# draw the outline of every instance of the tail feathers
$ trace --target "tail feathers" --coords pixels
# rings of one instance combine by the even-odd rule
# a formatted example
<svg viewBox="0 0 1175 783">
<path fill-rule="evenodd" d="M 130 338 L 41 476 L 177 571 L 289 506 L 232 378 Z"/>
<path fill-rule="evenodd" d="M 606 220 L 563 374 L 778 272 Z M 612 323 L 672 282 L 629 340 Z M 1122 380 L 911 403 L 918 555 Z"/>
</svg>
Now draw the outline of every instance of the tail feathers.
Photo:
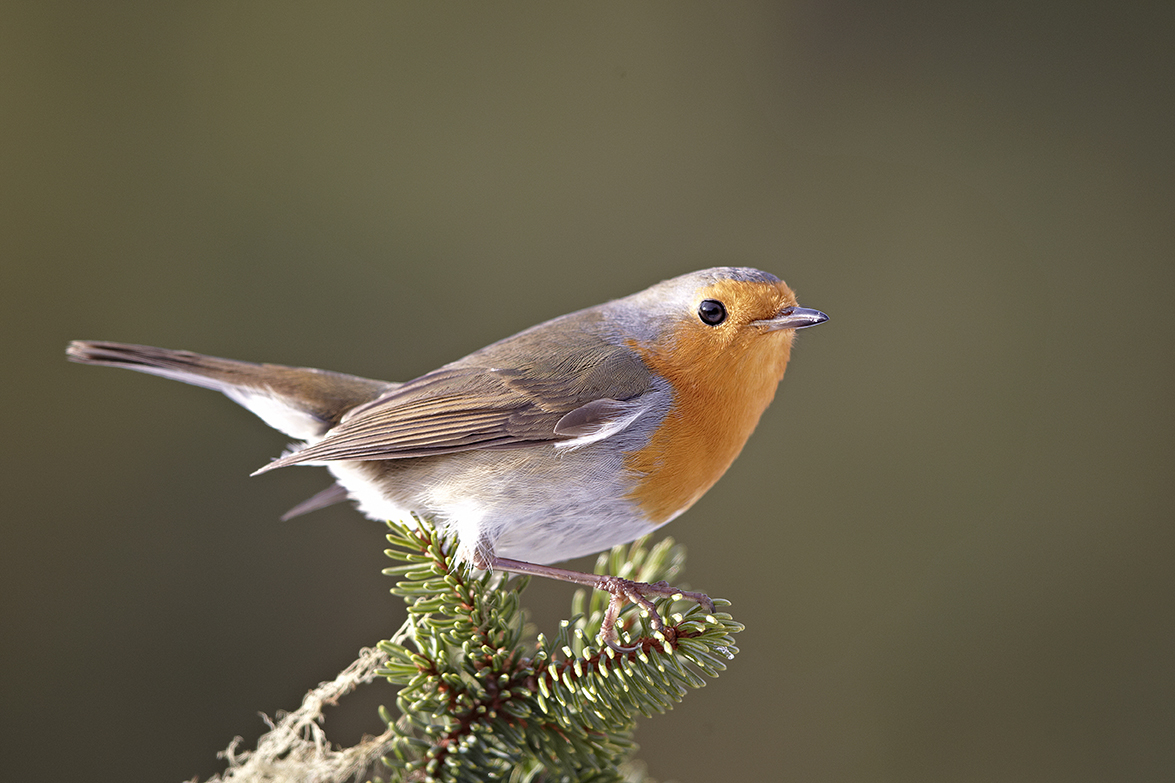
<svg viewBox="0 0 1175 783">
<path fill-rule="evenodd" d="M 347 411 L 378 396 L 397 385 L 323 370 L 229 360 L 189 352 L 137 345 L 108 342 L 74 341 L 68 345 L 67 358 L 78 363 L 126 368 L 219 391 L 256 414 L 272 427 L 300 439 L 316 439 L 337 424 Z"/>
<path fill-rule="evenodd" d="M 344 487 L 336 483 L 295 506 L 281 516 L 281 521 L 287 521 L 298 516 L 344 501 L 348 498 L 348 492 Z"/>
</svg>

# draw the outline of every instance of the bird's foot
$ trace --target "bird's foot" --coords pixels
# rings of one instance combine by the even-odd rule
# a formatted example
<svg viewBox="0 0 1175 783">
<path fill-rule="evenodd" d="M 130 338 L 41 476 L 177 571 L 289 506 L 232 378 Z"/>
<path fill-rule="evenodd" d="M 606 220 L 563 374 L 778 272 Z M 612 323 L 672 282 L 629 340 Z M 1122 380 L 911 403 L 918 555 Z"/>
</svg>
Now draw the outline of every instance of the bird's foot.
<svg viewBox="0 0 1175 783">
<path fill-rule="evenodd" d="M 608 593 L 612 596 L 602 622 L 599 640 L 615 651 L 624 654 L 638 651 L 639 645 L 628 647 L 618 644 L 619 636 L 616 626 L 620 613 L 628 603 L 637 604 L 649 617 L 655 632 L 665 633 L 665 625 L 652 600 L 658 598 L 669 598 L 673 600 L 687 599 L 704 607 L 712 614 L 715 610 L 712 600 L 706 594 L 681 590 L 663 581 L 650 584 L 612 576 L 601 576 L 595 587 Z"/>
<path fill-rule="evenodd" d="M 635 652 L 639 646 L 625 647 L 618 644 L 619 638 L 616 624 L 623 609 L 630 603 L 637 605 L 648 614 L 655 631 L 665 633 L 666 627 L 653 601 L 660 598 L 670 598 L 674 600 L 690 600 L 706 608 L 712 614 L 715 610 L 713 602 L 706 594 L 681 590 L 663 581 L 650 584 L 607 575 L 589 574 L 551 566 L 541 565 L 503 558 L 493 557 L 474 562 L 478 568 L 492 568 L 555 579 L 594 588 L 608 593 L 612 596 L 603 619 L 599 640 L 615 651 L 621 653 Z"/>
</svg>

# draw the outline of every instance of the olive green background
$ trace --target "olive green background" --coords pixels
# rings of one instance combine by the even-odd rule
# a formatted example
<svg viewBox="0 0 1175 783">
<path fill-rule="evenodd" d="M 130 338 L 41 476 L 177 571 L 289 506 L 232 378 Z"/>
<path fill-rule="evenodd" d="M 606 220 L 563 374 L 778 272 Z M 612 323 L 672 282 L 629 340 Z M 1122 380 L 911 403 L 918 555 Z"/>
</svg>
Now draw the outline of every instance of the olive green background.
<svg viewBox="0 0 1175 783">
<path fill-rule="evenodd" d="M 524 327 L 707 265 L 752 265 L 780 274 L 831 321 L 802 335 L 777 399 L 729 475 L 666 532 L 689 545 L 688 584 L 729 599 L 746 629 L 730 671 L 668 714 L 640 723 L 641 756 L 659 780 L 914 781 L 1163 781 L 1175 770 L 1175 221 L 1173 5 L 1024 3 L 57 3 L 7 2 L 0 11 L 0 309 L 4 338 L 3 544 L 0 553 L 3 778 L 175 781 L 220 770 L 215 753 L 239 733 L 254 741 L 263 722 L 400 624 L 403 609 L 387 592 L 380 527 L 343 506 L 281 524 L 278 514 L 328 483 L 321 469 L 292 469 L 250 479 L 287 441 L 217 394 L 141 375 L 65 363 L 69 338 L 123 340 L 405 380 Z M 386 685 L 328 715 L 327 732 L 346 743 L 380 729 L 374 706 L 394 699 Z M 541 629 L 554 629 L 570 591 L 535 581 L 527 595 Z"/>
</svg>

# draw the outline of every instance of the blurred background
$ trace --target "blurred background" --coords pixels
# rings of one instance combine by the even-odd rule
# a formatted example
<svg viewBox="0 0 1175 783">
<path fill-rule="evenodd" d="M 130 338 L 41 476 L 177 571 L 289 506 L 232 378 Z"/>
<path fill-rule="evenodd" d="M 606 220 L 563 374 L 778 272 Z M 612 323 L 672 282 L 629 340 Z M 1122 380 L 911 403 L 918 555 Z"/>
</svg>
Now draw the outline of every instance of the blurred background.
<svg viewBox="0 0 1175 783">
<path fill-rule="evenodd" d="M 0 318 L 4 334 L 3 542 L 1 553 L 4 778 L 177 781 L 223 769 L 215 754 L 238 733 L 252 744 L 271 716 L 400 626 L 402 605 L 388 594 L 381 528 L 344 505 L 281 524 L 278 515 L 330 482 L 321 469 L 290 469 L 250 479 L 287 441 L 220 395 L 133 373 L 66 364 L 69 338 L 122 340 L 403 381 L 546 318 L 634 292 L 666 277 L 718 264 L 752 265 L 781 275 L 831 321 L 802 335 L 779 395 L 732 471 L 696 506 L 664 531 L 691 547 L 686 582 L 732 602 L 742 651 L 724 676 L 639 728 L 640 756 L 658 780 L 933 781 L 1166 781 L 1175 767 L 1175 186 L 1172 4 L 825 2 L 408 4 L 7 2 L 0 11 Z M 385 684 L 327 714 L 327 734 L 344 743 L 381 729 L 375 709 L 395 696 Z M 533 582 L 526 595 L 540 629 L 553 631 L 570 595 L 561 585 Z"/>
</svg>

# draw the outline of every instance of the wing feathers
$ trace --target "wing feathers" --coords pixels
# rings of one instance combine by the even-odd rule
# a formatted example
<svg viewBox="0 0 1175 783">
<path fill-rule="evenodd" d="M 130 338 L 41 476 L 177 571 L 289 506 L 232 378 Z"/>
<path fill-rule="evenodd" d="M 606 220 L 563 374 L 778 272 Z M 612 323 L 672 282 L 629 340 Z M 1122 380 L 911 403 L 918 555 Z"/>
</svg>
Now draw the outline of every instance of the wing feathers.
<svg viewBox="0 0 1175 783">
<path fill-rule="evenodd" d="M 297 463 L 348 460 L 378 460 L 430 456 L 476 449 L 518 448 L 553 442 L 573 447 L 600 440 L 626 428 L 648 408 L 637 399 L 650 389 L 650 374 L 634 353 L 597 343 L 588 347 L 570 374 L 567 366 L 528 366 L 520 369 L 450 366 L 408 382 L 351 411 L 322 440 L 264 466 L 258 473 Z"/>
</svg>

